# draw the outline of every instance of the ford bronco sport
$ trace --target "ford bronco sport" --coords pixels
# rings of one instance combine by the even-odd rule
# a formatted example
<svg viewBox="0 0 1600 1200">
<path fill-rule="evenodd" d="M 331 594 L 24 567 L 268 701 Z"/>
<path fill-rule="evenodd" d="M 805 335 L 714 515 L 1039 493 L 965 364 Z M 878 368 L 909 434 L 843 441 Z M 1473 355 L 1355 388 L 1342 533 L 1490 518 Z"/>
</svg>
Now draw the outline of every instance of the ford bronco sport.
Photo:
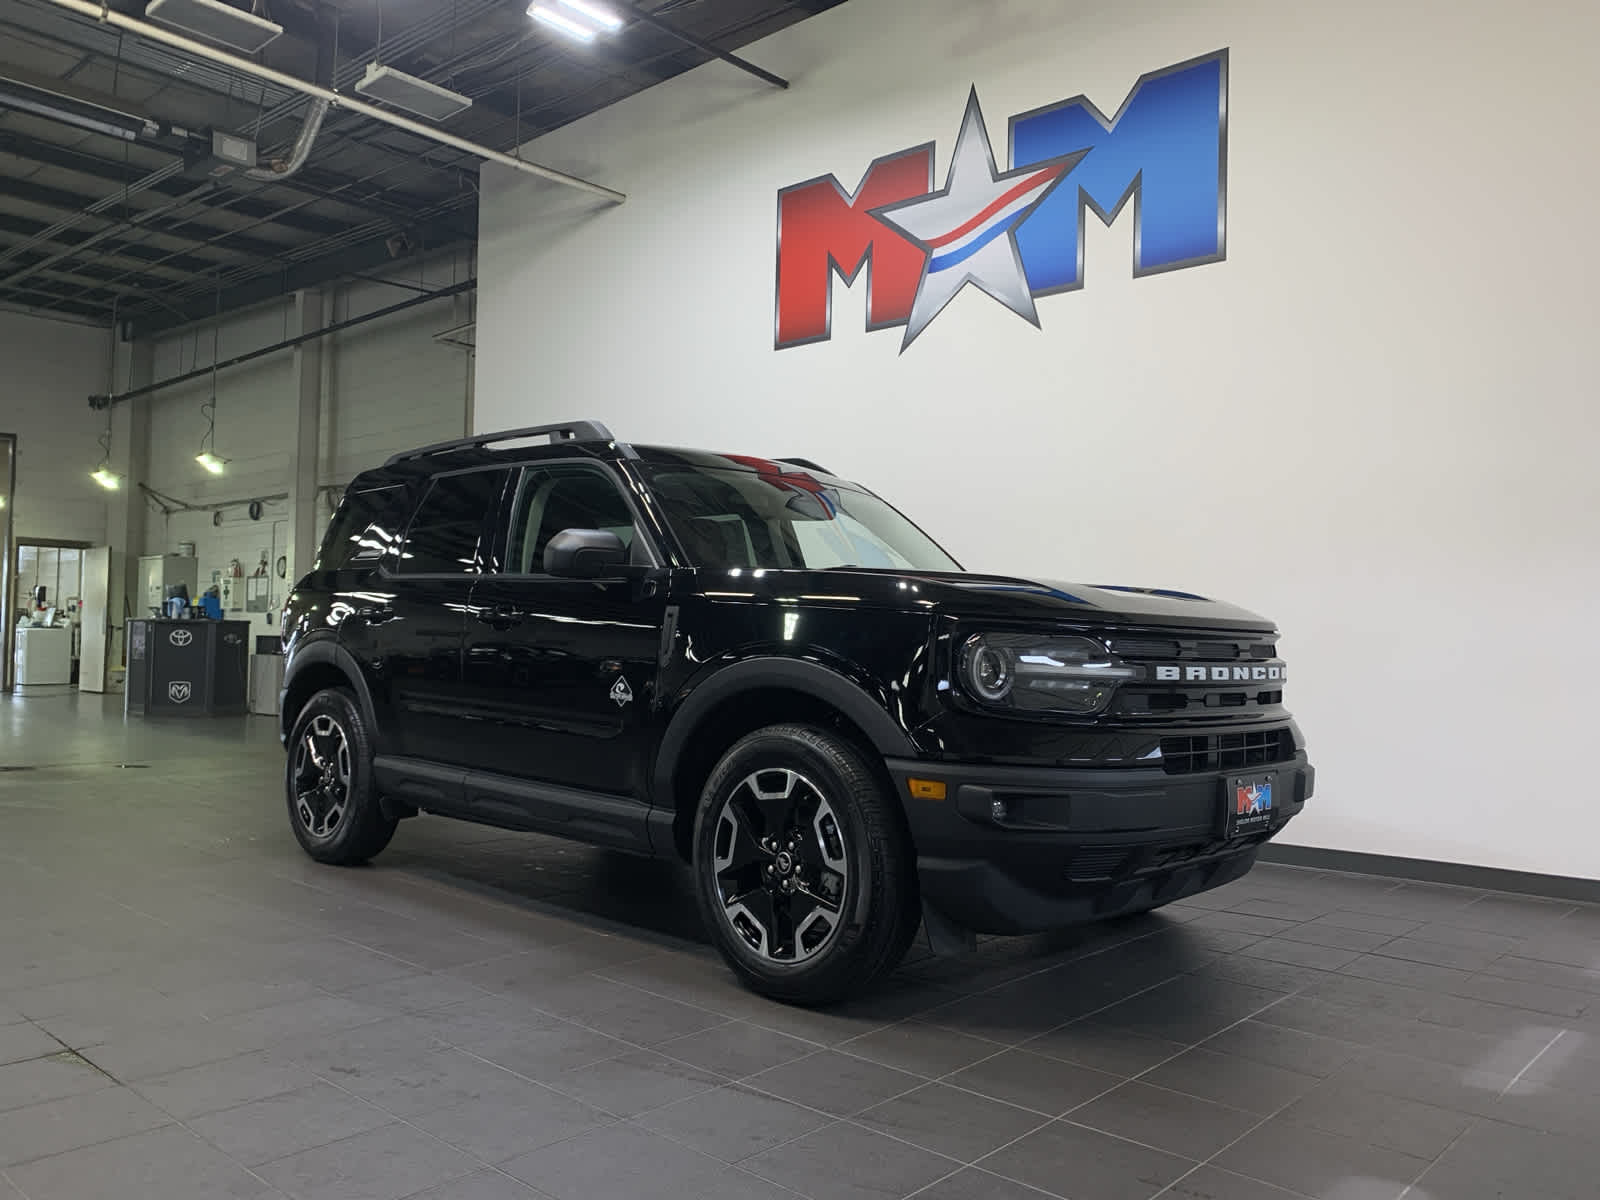
<svg viewBox="0 0 1600 1200">
<path fill-rule="evenodd" d="M 349 485 L 310 573 L 298 583 L 282 617 L 286 663 L 281 707 L 289 820 L 305 852 L 322 863 L 361 863 L 385 848 L 400 821 L 421 812 L 555 835 L 644 855 L 676 855 L 690 863 L 708 931 L 734 971 L 756 990 L 794 1003 L 828 1003 L 860 988 L 896 964 L 921 926 L 936 950 L 959 949 L 977 932 L 1017 934 L 1146 910 L 1237 879 L 1312 793 L 1314 773 L 1283 700 L 1285 672 L 1271 621 L 1183 591 L 1082 585 L 970 574 L 889 503 L 809 462 L 628 445 L 590 421 L 475 437 L 403 453 Z"/>
</svg>

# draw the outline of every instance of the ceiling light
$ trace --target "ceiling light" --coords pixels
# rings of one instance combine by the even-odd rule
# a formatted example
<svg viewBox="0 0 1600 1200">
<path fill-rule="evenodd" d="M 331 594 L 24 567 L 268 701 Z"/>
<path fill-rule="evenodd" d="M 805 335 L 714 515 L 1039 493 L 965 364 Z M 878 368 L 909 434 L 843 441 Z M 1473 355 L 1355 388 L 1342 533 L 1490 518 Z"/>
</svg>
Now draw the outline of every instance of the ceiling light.
<svg viewBox="0 0 1600 1200">
<path fill-rule="evenodd" d="M 583 42 L 593 42 L 596 30 L 573 19 L 535 2 L 527 11 L 528 15 L 541 22 L 551 26 Z"/>
<path fill-rule="evenodd" d="M 387 66 L 380 66 L 376 62 L 368 64 L 364 78 L 354 86 L 357 91 L 369 97 L 398 107 L 435 121 L 442 121 L 470 107 L 473 102 L 470 98 Z"/>
<path fill-rule="evenodd" d="M 622 27 L 623 20 L 613 13 L 587 0 L 560 0 L 562 6 L 578 13 L 608 32 L 614 32 Z"/>
<path fill-rule="evenodd" d="M 196 456 L 195 460 L 209 472 L 215 475 L 219 475 L 223 473 L 227 461 L 208 450 Z"/>
<path fill-rule="evenodd" d="M 209 40 L 249 53 L 256 53 L 283 33 L 282 26 L 216 0 L 151 0 L 145 11 L 147 17 L 201 36 Z"/>
<path fill-rule="evenodd" d="M 91 478 L 104 489 L 114 491 L 121 487 L 123 477 L 103 466 L 91 473 Z"/>
</svg>

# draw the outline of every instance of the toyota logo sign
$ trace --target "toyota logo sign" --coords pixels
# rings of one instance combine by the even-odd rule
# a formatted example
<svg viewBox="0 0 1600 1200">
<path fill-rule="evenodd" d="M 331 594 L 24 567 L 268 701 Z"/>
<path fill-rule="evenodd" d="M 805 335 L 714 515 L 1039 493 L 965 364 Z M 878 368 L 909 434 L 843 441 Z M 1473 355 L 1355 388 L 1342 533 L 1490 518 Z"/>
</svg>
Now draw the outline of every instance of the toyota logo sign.
<svg viewBox="0 0 1600 1200">
<path fill-rule="evenodd" d="M 179 628 L 171 631 L 169 635 L 169 642 L 176 647 L 183 647 L 192 643 L 194 634 L 189 629 Z"/>
<path fill-rule="evenodd" d="M 167 693 L 170 701 L 177 704 L 182 704 L 188 702 L 192 694 L 192 684 L 187 681 L 173 681 L 168 686 Z"/>
</svg>

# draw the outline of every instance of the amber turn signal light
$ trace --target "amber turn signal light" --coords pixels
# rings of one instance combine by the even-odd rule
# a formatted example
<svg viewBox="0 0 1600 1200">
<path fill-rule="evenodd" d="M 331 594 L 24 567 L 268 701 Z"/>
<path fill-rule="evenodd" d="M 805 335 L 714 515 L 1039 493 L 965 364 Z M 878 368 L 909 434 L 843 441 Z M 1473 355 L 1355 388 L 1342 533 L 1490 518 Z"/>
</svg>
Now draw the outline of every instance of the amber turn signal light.
<svg viewBox="0 0 1600 1200">
<path fill-rule="evenodd" d="M 942 781 L 910 778 L 906 781 L 912 798 L 940 801 L 945 800 L 947 793 L 947 785 Z"/>
</svg>

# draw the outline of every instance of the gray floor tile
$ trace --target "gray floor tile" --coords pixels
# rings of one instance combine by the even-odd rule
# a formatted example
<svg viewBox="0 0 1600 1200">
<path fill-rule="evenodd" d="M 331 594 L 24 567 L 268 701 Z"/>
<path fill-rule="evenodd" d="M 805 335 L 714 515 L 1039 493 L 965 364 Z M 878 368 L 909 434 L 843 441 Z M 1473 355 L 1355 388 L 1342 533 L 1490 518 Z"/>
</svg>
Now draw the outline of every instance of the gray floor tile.
<svg viewBox="0 0 1600 1200">
<path fill-rule="evenodd" d="M 1093 1130 L 1057 1121 L 984 1160 L 984 1168 L 1045 1191 L 1079 1200 L 1146 1200 L 1194 1167 L 1193 1161 Z"/>
<path fill-rule="evenodd" d="M 1215 1166 L 1312 1196 L 1332 1200 L 1394 1200 L 1429 1166 L 1429 1160 L 1294 1123 L 1277 1116 L 1216 1157 Z"/>
<path fill-rule="evenodd" d="M 575 1069 L 630 1053 L 632 1048 L 625 1043 L 566 1022 L 560 1022 L 549 1027 L 528 1029 L 513 1027 L 502 1030 L 499 1034 L 464 1043 L 462 1048 L 471 1054 L 525 1076 L 544 1082 L 550 1082 Z"/>
<path fill-rule="evenodd" d="M 1506 954 L 1483 969 L 1482 974 L 1587 992 L 1600 998 L 1600 965 L 1592 969 L 1525 958 L 1515 954 Z M 1595 957 L 1600 964 L 1600 946 L 1597 946 Z"/>
<path fill-rule="evenodd" d="M 1330 923 L 1320 917 L 1285 930 L 1276 935 L 1276 939 L 1299 942 L 1355 952 L 1374 951 L 1394 938 L 1395 934 L 1388 931 L 1377 931 L 1350 927 L 1336 923 Z"/>
<path fill-rule="evenodd" d="M 1188 1047 L 1182 1043 L 1146 1036 L 1129 1030 L 1092 1021 L 1080 1021 L 1025 1043 L 1022 1048 L 1028 1051 L 1074 1063 L 1120 1077 L 1134 1076 L 1185 1051 Z"/>
<path fill-rule="evenodd" d="M 1116 1086 L 1121 1077 L 1080 1065 L 1019 1050 L 1012 1050 L 983 1061 L 947 1077 L 946 1083 L 1049 1116 L 1059 1115 Z"/>
<path fill-rule="evenodd" d="M 1323 1083 L 1282 1112 L 1282 1119 L 1432 1161 L 1478 1118 L 1469 1114 L 1379 1092 L 1344 1082 Z"/>
<path fill-rule="evenodd" d="M 924 1022 L 906 1021 L 850 1040 L 839 1047 L 841 1051 L 910 1073 L 933 1078 L 959 1070 L 1004 1049 L 1000 1044 Z"/>
<path fill-rule="evenodd" d="M 854 1118 L 857 1123 L 937 1153 L 969 1163 L 1038 1127 L 1044 1119 L 1037 1113 L 942 1084 L 933 1083 L 863 1111 Z"/>
<path fill-rule="evenodd" d="M 1196 1048 L 1140 1077 L 1142 1082 L 1180 1092 L 1227 1106 L 1262 1115 L 1271 1113 L 1310 1091 L 1319 1082 L 1315 1076 L 1230 1055 Z"/>
<path fill-rule="evenodd" d="M 1301 1194 L 1290 1192 L 1259 1180 L 1251 1179 L 1210 1165 L 1200 1167 L 1174 1184 L 1166 1195 L 1174 1200 L 1299 1200 Z"/>
<path fill-rule="evenodd" d="M 1354 1058 L 1363 1048 L 1353 1043 L 1251 1019 L 1231 1027 L 1202 1044 L 1202 1048 L 1210 1052 L 1227 1054 L 1313 1076 L 1325 1077 Z"/>
<path fill-rule="evenodd" d="M 223 1152 L 249 1167 L 371 1131 L 394 1120 L 389 1114 L 344 1091 L 322 1082 L 304 1088 L 191 1119 L 189 1128 Z"/>
<path fill-rule="evenodd" d="M 835 1116 L 848 1116 L 922 1084 L 924 1079 L 829 1049 L 749 1078 L 746 1082 L 750 1087 Z"/>
<path fill-rule="evenodd" d="M 1417 1189 L 1424 1196 L 1466 1200 L 1591 1200 L 1600 1174 L 1600 1149 L 1594 1142 L 1543 1133 L 1484 1120 L 1468 1131 L 1422 1176 Z"/>
<path fill-rule="evenodd" d="M 1073 1111 L 1066 1120 L 1201 1162 L 1244 1134 L 1261 1119 L 1259 1115 L 1135 1081 L 1127 1084 Z"/>
<path fill-rule="evenodd" d="M 279 1159 L 257 1168 L 258 1173 L 274 1186 L 300 1200 L 397 1200 L 475 1171 L 481 1164 L 419 1130 L 396 1123 L 321 1147 Z"/>
<path fill-rule="evenodd" d="M 981 1168 L 964 1168 L 916 1193 L 916 1200 L 1041 1200 L 1061 1193 L 1045 1192 L 999 1176 Z"/>
<path fill-rule="evenodd" d="M 620 1123 L 551 1145 L 501 1164 L 501 1169 L 559 1200 L 597 1200 L 601 1197 L 626 1197 L 630 1200 L 679 1200 L 689 1196 L 701 1200 L 733 1200 L 749 1196 L 753 1200 L 794 1200 L 792 1195 L 736 1167 L 628 1123 Z"/>
<path fill-rule="evenodd" d="M 728 1162 L 737 1162 L 833 1123 L 834 1118 L 738 1085 L 717 1088 L 651 1111 L 635 1119 L 637 1123 L 657 1133 Z"/>
<path fill-rule="evenodd" d="M 275 1195 L 268 1183 L 230 1160 L 191 1133 L 176 1127 L 166 1127 L 7 1168 L 9 1176 L 30 1200 L 173 1200 L 190 1197 L 207 1200 L 251 1200 Z"/>
<path fill-rule="evenodd" d="M 496 1093 L 512 1078 L 505 1069 L 456 1049 L 443 1049 L 395 1059 L 380 1065 L 365 1067 L 357 1071 L 328 1074 L 330 1081 L 397 1117 L 410 1118 Z"/>
<path fill-rule="evenodd" d="M 29 1106 L 110 1086 L 114 1082 L 77 1055 L 60 1053 L 49 1057 L 30 1059 L 0 1067 L 0 1111 Z"/>
<path fill-rule="evenodd" d="M 23 1022 L 0 1026 L 0 1066 L 58 1053 L 65 1049 L 62 1042 L 32 1023 Z"/>
<path fill-rule="evenodd" d="M 1412 935 L 1393 939 L 1372 950 L 1373 955 L 1469 971 L 1478 971 L 1492 963 L 1504 953 L 1498 949 L 1430 941 L 1421 936 Z"/>
<path fill-rule="evenodd" d="M 605 1112 L 621 1117 L 632 1117 L 724 1084 L 724 1078 L 650 1051 L 638 1051 L 561 1073 L 541 1081 L 561 1092 Z"/>
<path fill-rule="evenodd" d="M 508 1077 L 500 1087 L 486 1091 L 477 1098 L 412 1118 L 412 1122 L 432 1135 L 482 1161 L 498 1163 L 586 1131 L 612 1123 L 613 1117 L 538 1084 Z"/>
<path fill-rule="evenodd" d="M 405 1200 L 541 1200 L 540 1194 L 529 1186 L 510 1176 L 496 1170 L 483 1170 L 447 1182 L 405 1198 Z"/>
<path fill-rule="evenodd" d="M 700 1032 L 666 1042 L 657 1047 L 660 1053 L 732 1079 L 741 1079 L 809 1055 L 819 1048 L 814 1044 L 742 1021 L 731 1021 Z"/>
<path fill-rule="evenodd" d="M 1384 913 L 1382 909 L 1382 897 L 1389 889 L 1380 883 L 1372 888 L 1371 899 L 1377 905 L 1366 910 L 1339 908 L 1326 913 L 1309 924 L 1325 924 L 1360 930 L 1385 933 L 1394 936 L 1401 936 L 1416 930 L 1425 923 L 1420 919 Z"/>
<path fill-rule="evenodd" d="M 830 1126 L 746 1161 L 744 1165 L 752 1173 L 815 1200 L 880 1200 L 907 1195 L 953 1171 L 958 1164 L 949 1159 L 848 1123 Z"/>
<path fill-rule="evenodd" d="M 0 1114 L 0 1167 L 6 1167 L 146 1131 L 170 1123 L 170 1116 L 125 1087 L 109 1087 L 25 1108 L 13 1109 Z"/>
<path fill-rule="evenodd" d="M 186 1119 L 308 1086 L 316 1082 L 315 1076 L 302 1067 L 279 1060 L 267 1052 L 258 1052 L 139 1081 L 133 1087 L 146 1098 L 179 1119 Z"/>
<path fill-rule="evenodd" d="M 1342 968 L 1360 956 L 1360 951 L 1279 936 L 1260 940 L 1238 951 L 1240 955 L 1297 966 L 1330 971 Z"/>
</svg>

